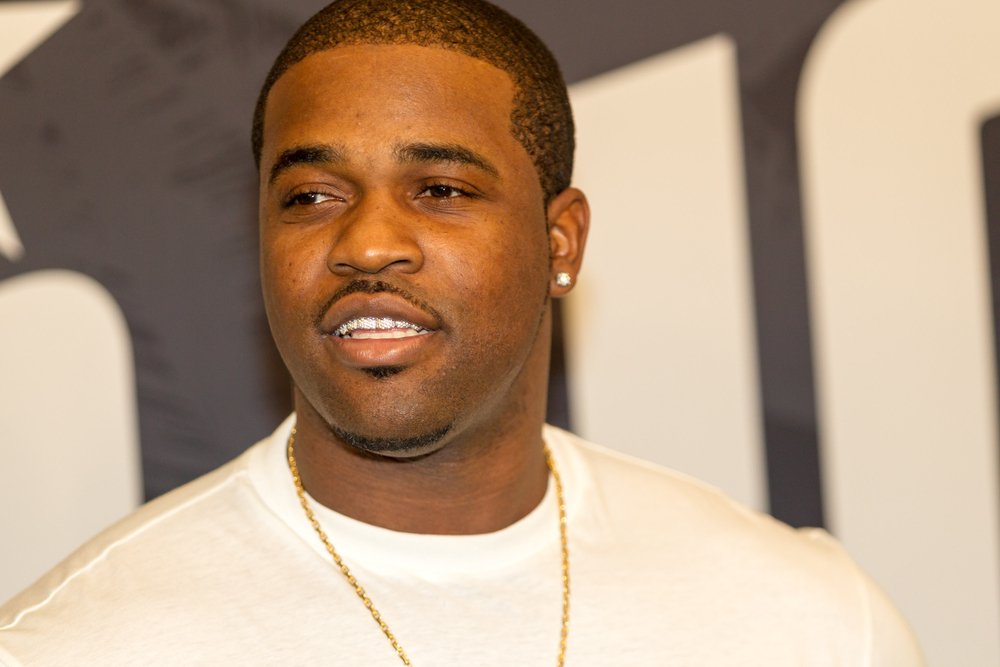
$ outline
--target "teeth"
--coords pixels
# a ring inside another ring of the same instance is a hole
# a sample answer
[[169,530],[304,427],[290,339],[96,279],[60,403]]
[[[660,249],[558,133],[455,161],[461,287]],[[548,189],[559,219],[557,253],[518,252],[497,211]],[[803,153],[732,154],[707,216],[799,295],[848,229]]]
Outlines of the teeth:
[[360,317],[349,320],[335,330],[334,334],[340,337],[347,337],[361,339],[379,339],[400,338],[418,335],[430,332],[427,329],[406,321],[389,318]]

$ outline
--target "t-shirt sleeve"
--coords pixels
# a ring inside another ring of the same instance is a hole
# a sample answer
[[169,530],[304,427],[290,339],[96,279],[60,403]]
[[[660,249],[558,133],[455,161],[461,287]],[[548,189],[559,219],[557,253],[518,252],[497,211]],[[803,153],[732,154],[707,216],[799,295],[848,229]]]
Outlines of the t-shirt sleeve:
[[843,567],[848,580],[855,582],[858,594],[855,598],[861,605],[854,610],[861,614],[861,625],[864,629],[863,656],[861,663],[865,667],[926,667],[926,662],[915,635],[898,609],[876,582],[867,575],[836,538],[825,530],[814,528],[804,528],[797,531],[809,539],[828,548]]
[[905,619],[881,589],[863,574],[870,616],[870,659],[867,663],[874,667],[926,667],[926,662],[915,636]]

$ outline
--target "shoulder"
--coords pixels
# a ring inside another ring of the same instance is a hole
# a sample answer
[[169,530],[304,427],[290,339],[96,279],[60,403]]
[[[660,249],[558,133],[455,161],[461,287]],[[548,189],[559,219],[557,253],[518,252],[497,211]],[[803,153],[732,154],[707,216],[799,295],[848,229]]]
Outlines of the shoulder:
[[816,529],[794,529],[764,513],[745,507],[714,487],[687,475],[584,440],[564,431],[548,428],[546,435],[577,488],[569,491],[571,509],[579,508],[583,523],[600,523],[601,534],[662,549],[661,557],[669,558],[671,553],[697,553],[720,564],[736,554],[741,568],[785,565],[791,561],[800,570],[835,565],[842,569],[850,563],[839,544],[824,531]]
[[[823,529],[790,527],[768,515],[743,506],[714,487],[686,475],[583,440],[567,432],[547,429],[546,440],[561,453],[561,462],[572,471],[572,480],[586,489],[575,501],[577,514],[572,526],[584,549],[593,544],[597,568],[629,574],[615,583],[632,582],[637,588],[634,594],[649,609],[658,609],[663,627],[684,627],[688,636],[731,635],[746,645],[780,642],[774,647],[761,646],[761,651],[774,651],[776,664],[783,664],[778,652],[807,644],[835,655],[871,659],[890,654],[902,665],[923,665],[907,625],[876,585],[861,570],[836,539]],[[787,639],[790,632],[797,636],[793,643]]]
[[276,544],[271,516],[249,479],[248,461],[259,449],[260,444],[224,466],[149,503],[89,541],[27,589],[0,607],[0,665],[77,664],[83,655],[87,664],[163,664],[192,637],[200,640],[219,632],[226,615],[219,601],[234,598],[244,584],[251,589],[259,583],[253,564],[240,560],[260,541],[267,545]]
[[88,664],[187,664],[195,657],[206,664],[230,664],[274,639],[260,634],[261,611],[272,624],[284,591],[295,586],[307,591],[303,573],[320,560],[284,519],[297,502],[284,459],[284,442],[291,422],[287,421],[276,432],[224,466],[153,501],[91,540],[33,585],[0,608],[0,665],[78,664],[81,660]]
[[[167,582],[165,590],[176,577],[162,575],[204,575],[218,559],[208,558],[213,554],[229,555],[234,551],[242,557],[247,548],[262,549],[250,535],[270,536],[284,527],[280,504],[273,496],[281,495],[289,484],[284,445],[294,422],[292,414],[271,434],[250,447],[235,459],[197,479],[149,502],[87,542],[27,589],[0,607],[0,636],[34,616],[45,617],[44,612],[90,607],[111,599],[130,585],[141,588],[143,593],[158,593],[157,582]],[[294,502],[294,492],[289,497],[286,504]]]
[[731,538],[733,529],[762,530],[777,536],[790,530],[787,526],[764,514],[748,508],[734,500],[717,488],[683,473],[585,440],[571,433],[552,427],[546,427],[546,440],[552,445],[561,465],[569,470],[572,478],[586,493],[588,498],[596,498],[607,511],[614,511],[616,523],[635,516],[644,522],[669,523],[677,532],[694,533],[701,539],[716,533]]
[[[9,651],[31,664],[59,663],[68,657],[62,653],[89,646],[96,658],[104,648],[122,645],[126,637],[145,637],[152,646],[152,619],[177,617],[176,608],[192,598],[192,591],[211,589],[213,582],[221,581],[234,553],[246,547],[240,533],[267,522],[268,513],[249,479],[249,465],[266,444],[264,440],[225,465],[146,504],[90,540],[20,594],[0,606],[0,656]],[[118,654],[107,654],[106,664],[129,660]]]
[[42,616],[84,603],[99,605],[101,598],[112,595],[116,586],[130,577],[139,564],[148,571],[177,556],[211,530],[211,525],[233,507],[232,496],[246,491],[241,483],[246,473],[245,460],[249,452],[217,469],[142,506],[83,545],[31,586],[0,607],[0,636],[25,623],[34,615]]

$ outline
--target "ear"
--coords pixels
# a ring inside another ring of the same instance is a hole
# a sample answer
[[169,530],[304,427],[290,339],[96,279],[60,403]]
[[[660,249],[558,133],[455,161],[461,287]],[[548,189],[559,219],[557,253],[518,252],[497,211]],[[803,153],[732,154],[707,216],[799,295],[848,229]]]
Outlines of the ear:
[[547,221],[549,233],[551,273],[550,278],[550,296],[559,297],[566,295],[575,284],[581,268],[584,250],[589,229],[590,215],[589,205],[583,192],[576,188],[571,187],[564,190],[552,199],[547,208]]

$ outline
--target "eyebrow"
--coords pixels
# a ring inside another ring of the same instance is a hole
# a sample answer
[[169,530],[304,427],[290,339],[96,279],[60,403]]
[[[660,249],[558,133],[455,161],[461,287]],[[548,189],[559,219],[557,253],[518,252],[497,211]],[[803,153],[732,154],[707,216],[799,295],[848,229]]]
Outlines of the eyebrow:
[[327,144],[317,144],[292,147],[282,152],[270,169],[269,182],[273,183],[281,173],[297,165],[324,164],[335,164],[345,162],[345,158],[342,150],[335,146]]
[[398,160],[405,163],[454,163],[474,167],[494,177],[499,179],[499,171],[493,164],[482,155],[460,145],[456,144],[444,144],[414,143],[397,147],[394,152]]
[[[405,163],[454,163],[474,167],[498,179],[499,171],[488,159],[476,152],[457,144],[412,143],[397,147],[393,150],[398,161]],[[282,152],[272,166],[269,175],[269,182],[273,183],[282,173],[297,165],[338,164],[346,162],[345,154],[339,147],[329,144],[313,144],[293,147]]]

